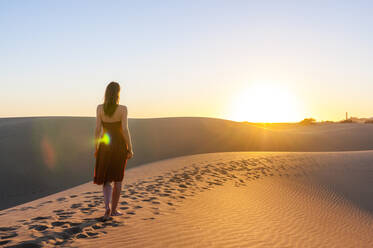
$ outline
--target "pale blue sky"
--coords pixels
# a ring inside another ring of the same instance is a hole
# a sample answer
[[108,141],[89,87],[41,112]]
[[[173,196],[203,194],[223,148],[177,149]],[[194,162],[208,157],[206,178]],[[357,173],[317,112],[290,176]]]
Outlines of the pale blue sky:
[[[250,92],[254,84],[283,89],[295,99],[287,104],[297,104],[298,113],[288,117],[287,121],[294,121],[311,116],[321,120],[341,120],[347,110],[353,116],[368,117],[373,116],[373,105],[371,99],[373,91],[373,35],[371,31],[373,4],[369,1],[133,1],[32,1],[0,0],[0,86],[0,117],[65,115],[70,116],[94,116],[96,105],[102,101],[105,88],[108,82],[115,80],[122,85],[121,102],[129,107],[130,117],[205,116],[232,119],[237,103],[247,108],[241,119],[260,122],[252,109],[260,110],[261,103],[255,106],[246,106],[241,92]],[[267,99],[265,95],[259,99],[274,105],[283,99]]]

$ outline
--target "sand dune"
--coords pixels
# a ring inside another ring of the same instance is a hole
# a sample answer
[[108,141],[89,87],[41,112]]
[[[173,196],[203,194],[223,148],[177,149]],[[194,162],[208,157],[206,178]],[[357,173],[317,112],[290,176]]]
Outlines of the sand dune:
[[102,193],[99,186],[89,183],[9,209],[0,212],[0,242],[6,247],[54,247],[58,246],[77,247],[373,247],[373,200],[372,196],[373,174],[373,151],[359,152],[244,152],[214,153],[180,157],[139,166],[126,171],[125,184],[120,205],[125,214],[103,223],[100,218],[103,213]]
[[[128,168],[163,159],[187,155],[215,152],[250,151],[337,151],[373,149],[373,125],[361,124],[338,124],[303,126],[292,124],[259,125],[248,123],[243,123],[211,118],[183,118],[130,119],[129,124],[133,139],[135,156],[128,164]],[[95,119],[90,117],[35,117],[31,118],[0,118],[0,210],[30,201],[92,180],[94,162],[93,151],[93,138]]]

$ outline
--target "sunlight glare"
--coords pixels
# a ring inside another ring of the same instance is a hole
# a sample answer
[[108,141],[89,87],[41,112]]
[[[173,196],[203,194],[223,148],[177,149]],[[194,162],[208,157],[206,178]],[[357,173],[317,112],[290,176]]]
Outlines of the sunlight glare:
[[237,121],[264,122],[268,123],[271,122],[291,122],[300,121],[302,117],[301,117],[299,109],[299,103],[291,93],[286,88],[277,86],[272,84],[257,84],[247,88],[238,95],[235,100],[232,107],[232,114],[231,119]]
[[97,142],[102,143],[106,145],[109,145],[111,140],[111,138],[109,134],[108,133],[104,133],[102,137],[97,140],[99,141]]

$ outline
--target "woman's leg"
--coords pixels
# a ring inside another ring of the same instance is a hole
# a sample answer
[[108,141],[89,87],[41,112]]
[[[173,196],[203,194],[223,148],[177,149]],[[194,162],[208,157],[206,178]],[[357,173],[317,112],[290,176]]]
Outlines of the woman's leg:
[[112,194],[112,213],[113,213],[120,212],[116,210],[119,201],[121,190],[122,182],[120,181],[118,182],[114,182],[114,186]]
[[110,182],[105,182],[103,186],[103,190],[104,200],[106,210],[110,209],[110,203],[112,192],[112,187]]

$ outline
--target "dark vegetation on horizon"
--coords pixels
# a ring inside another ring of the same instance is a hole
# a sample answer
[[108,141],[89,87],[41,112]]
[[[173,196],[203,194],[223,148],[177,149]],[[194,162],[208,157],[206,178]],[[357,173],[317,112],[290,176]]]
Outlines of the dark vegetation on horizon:
[[324,124],[343,123],[359,123],[372,124],[373,122],[373,117],[371,118],[366,118],[350,117],[350,118],[338,121],[325,121],[317,122],[316,119],[312,118],[306,118],[303,120],[298,123],[304,125],[317,124]]
[[314,118],[310,117],[312,118],[306,118],[301,121],[297,122],[275,122],[271,123],[259,122],[253,122],[243,121],[240,123],[244,123],[259,126],[290,126],[303,125],[324,124],[337,124],[342,123],[340,124],[349,123],[359,123],[372,124],[373,122],[373,117],[369,118],[364,118],[352,117],[338,121],[328,121],[330,120],[322,121],[318,121]]

